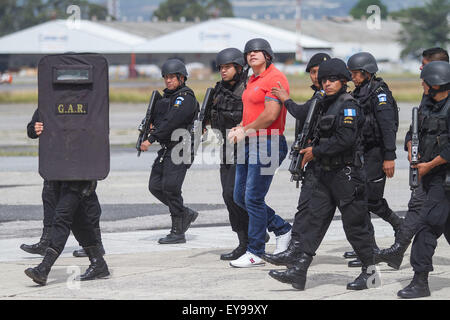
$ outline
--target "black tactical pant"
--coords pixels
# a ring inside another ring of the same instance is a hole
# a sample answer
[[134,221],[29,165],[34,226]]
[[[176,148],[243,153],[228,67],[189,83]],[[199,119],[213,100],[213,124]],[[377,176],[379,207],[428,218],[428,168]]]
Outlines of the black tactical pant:
[[162,149],[158,152],[158,156],[155,160],[152,169],[149,181],[149,191],[160,201],[167,206],[168,205],[171,216],[184,216],[187,210],[182,197],[182,187],[189,165],[183,164],[175,164],[171,158],[171,149]]
[[[89,196],[83,197],[81,191],[85,185],[91,182],[61,182],[59,197],[55,210],[55,214],[52,229],[50,247],[60,253],[63,251],[71,230],[82,247],[87,247],[94,246],[99,244],[96,236],[93,218],[89,217],[89,213],[97,212],[100,205],[95,191]],[[85,210],[82,206],[83,201],[89,210]]]
[[352,167],[346,167],[342,169],[328,171],[322,170],[319,175],[317,184],[313,191],[309,207],[309,212],[308,225],[300,229],[300,245],[301,251],[310,255],[314,255],[323,239],[324,235],[330,224],[337,208],[340,210],[345,234],[353,249],[361,260],[364,266],[373,265],[373,235],[369,232],[368,221],[368,209],[366,200],[365,175],[363,170]]
[[424,176],[422,181],[424,189],[426,193],[426,199],[422,207],[420,217],[418,224],[418,229],[412,245],[410,261],[415,272],[429,272],[433,271],[432,259],[437,245],[437,239],[444,233],[448,234],[450,231],[450,221],[449,217],[450,203],[450,191],[446,191],[443,184],[445,179],[445,174],[435,174],[428,177]]
[[[51,228],[54,222],[55,212],[60,197],[61,187],[61,182],[55,181],[46,181],[45,179],[43,186],[42,197],[44,212],[44,218],[43,223],[45,228]],[[94,226],[95,229],[100,229],[101,206],[100,205],[95,191],[92,196],[87,198],[83,198],[77,210],[84,213]],[[77,241],[81,244],[80,240],[80,236],[77,232],[76,226],[72,231]],[[96,232],[98,238],[97,241],[101,243],[100,232]]]
[[[368,204],[369,212],[377,215],[384,220],[387,220],[393,212],[389,207],[387,202],[383,197],[386,180],[386,176],[383,170],[383,164],[384,160],[381,148],[375,147],[364,153],[364,166],[367,178],[367,184]],[[369,228],[371,233],[374,234],[374,229],[372,224],[370,221]],[[373,245],[376,249],[377,247],[375,237]]]
[[60,188],[60,184],[57,182],[44,180],[42,193],[43,209],[44,216],[43,223],[45,228],[51,228],[52,226],[55,214],[55,210],[59,197]]
[[422,214],[423,214],[422,207],[425,202],[426,198],[426,193],[421,182],[420,182],[418,187],[415,191],[411,193],[411,197],[408,206],[408,212],[407,212],[399,233],[396,239],[402,243],[408,243],[412,240],[418,229],[420,219]]
[[220,169],[220,174],[222,189],[222,195],[226,206],[229,213],[229,218],[231,227],[234,232],[248,232],[248,227],[249,219],[247,211],[246,211],[235,203],[233,198],[235,182],[236,168],[236,164],[221,164]]
[[[297,211],[295,215],[294,222],[292,228],[292,239],[296,241],[301,241],[302,230],[309,228],[309,221],[311,218],[310,209],[309,205],[311,200],[314,189],[316,186],[318,181],[317,176],[319,172],[316,168],[315,164],[311,163],[306,167],[304,178],[302,182],[301,190],[298,202]],[[334,216],[330,216],[328,220],[322,224],[322,229],[320,233],[322,238],[325,234]]]

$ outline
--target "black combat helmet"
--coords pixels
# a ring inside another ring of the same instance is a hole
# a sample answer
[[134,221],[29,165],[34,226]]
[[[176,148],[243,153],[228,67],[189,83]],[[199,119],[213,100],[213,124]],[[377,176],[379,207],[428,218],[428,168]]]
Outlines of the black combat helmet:
[[443,61],[434,61],[429,63],[424,66],[420,76],[429,86],[433,86],[437,85],[441,86],[446,85],[450,83],[450,63]]
[[318,66],[323,62],[331,59],[331,58],[328,54],[324,53],[316,53],[309,61],[306,70],[307,73],[309,73],[312,68]]
[[242,67],[246,66],[245,65],[245,61],[242,53],[239,49],[235,48],[228,48],[219,52],[217,56],[216,62],[218,67],[222,65],[230,63],[234,63],[239,65]]
[[161,69],[162,77],[164,77],[169,74],[179,74],[184,75],[187,79],[188,73],[185,65],[181,60],[177,59],[168,59],[163,65]]
[[337,58],[333,58],[320,64],[318,75],[318,80],[320,84],[323,79],[331,76],[335,76],[342,80],[351,81],[351,74],[343,60]]
[[375,57],[371,54],[367,52],[360,52],[350,57],[347,64],[349,70],[362,70],[367,72],[371,74],[375,74],[378,70],[377,62],[376,61]]
[[249,52],[254,51],[263,51],[267,53],[272,59],[273,61],[274,57],[274,54],[272,49],[268,41],[264,39],[260,38],[256,38],[248,41],[245,46],[244,55],[245,57]]

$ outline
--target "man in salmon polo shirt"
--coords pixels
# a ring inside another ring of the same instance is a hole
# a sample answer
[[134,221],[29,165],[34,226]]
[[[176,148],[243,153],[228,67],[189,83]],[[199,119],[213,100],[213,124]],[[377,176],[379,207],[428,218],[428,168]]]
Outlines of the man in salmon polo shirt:
[[289,85],[287,79],[273,64],[274,55],[270,44],[264,39],[256,38],[247,42],[244,53],[246,61],[253,73],[242,96],[243,104],[243,119],[241,125],[232,129],[227,137],[231,143],[245,142],[245,153],[239,154],[242,148],[238,148],[238,155],[234,196],[235,202],[249,213],[248,243],[247,252],[239,258],[230,262],[231,266],[244,268],[264,265],[264,261],[260,257],[265,251],[265,240],[266,228],[276,235],[276,249],[274,253],[285,251],[291,238],[291,225],[275,213],[275,211],[266,204],[265,197],[269,190],[275,171],[286,157],[288,148],[284,134],[286,115],[286,110],[278,98],[271,94],[271,88],[280,83],[289,91]]

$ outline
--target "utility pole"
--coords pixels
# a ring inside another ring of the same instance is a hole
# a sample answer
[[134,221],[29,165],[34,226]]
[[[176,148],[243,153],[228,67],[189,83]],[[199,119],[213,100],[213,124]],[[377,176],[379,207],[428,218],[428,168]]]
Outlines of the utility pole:
[[302,19],[301,14],[301,6],[302,0],[296,0],[296,60],[300,62],[303,60],[303,49],[301,41],[301,23]]

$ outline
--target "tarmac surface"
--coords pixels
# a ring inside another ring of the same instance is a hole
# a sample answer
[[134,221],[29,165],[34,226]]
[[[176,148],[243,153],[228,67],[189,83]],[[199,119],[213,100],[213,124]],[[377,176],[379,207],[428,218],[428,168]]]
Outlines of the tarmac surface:
[[[78,300],[311,300],[397,300],[396,292],[409,284],[413,274],[409,261],[409,249],[400,270],[396,271],[380,263],[381,285],[377,288],[355,292],[346,290],[346,284],[356,278],[361,271],[357,268],[349,268],[342,254],[351,248],[345,237],[338,211],[310,268],[305,292],[300,292],[267,276],[270,269],[283,269],[270,265],[246,269],[231,268],[227,262],[219,259],[220,254],[230,251],[237,246],[237,239],[229,226],[227,213],[221,194],[218,165],[199,161],[188,172],[183,188],[184,203],[201,213],[187,234],[187,244],[159,245],[156,241],[167,234],[170,227],[169,212],[147,190],[150,167],[155,155],[155,149],[138,158],[130,146],[136,138],[136,130],[127,128],[132,122],[135,127],[145,111],[143,106],[112,105],[111,137],[112,145],[111,172],[107,179],[99,183],[97,191],[103,211],[101,225],[106,253],[105,258],[112,274],[109,279],[81,283],[73,280],[79,273],[83,273],[89,264],[88,258],[73,258],[71,252],[79,247],[74,238],[70,237],[63,253],[51,271],[47,287],[36,286],[22,271],[40,263],[42,258],[28,254],[19,249],[20,244],[38,242],[42,226],[42,205],[41,201],[42,179],[38,173],[38,160],[36,156],[22,157],[16,156],[0,157],[0,271],[0,300],[64,299]],[[13,110],[0,105],[0,150],[8,152],[20,148],[32,151],[37,142],[27,140],[24,135],[24,127],[31,117],[33,106],[25,105]],[[290,162],[286,159],[274,178],[266,201],[281,216],[292,223],[295,214],[299,192],[291,181],[287,167]],[[450,296],[450,247],[442,236],[433,260],[435,269],[430,275],[429,282],[432,295],[428,299],[448,300]],[[410,196],[408,184],[408,166],[399,141],[396,176],[387,182],[385,196],[392,209],[403,216]],[[391,227],[381,219],[374,217],[373,222],[379,247],[389,247],[393,242],[393,232]],[[270,233],[271,238],[265,249],[271,253],[275,247],[275,235]],[[287,136],[292,135],[293,121],[289,118]],[[401,128],[406,128],[409,119],[404,112]],[[198,158],[211,160],[215,156],[206,152]]]

